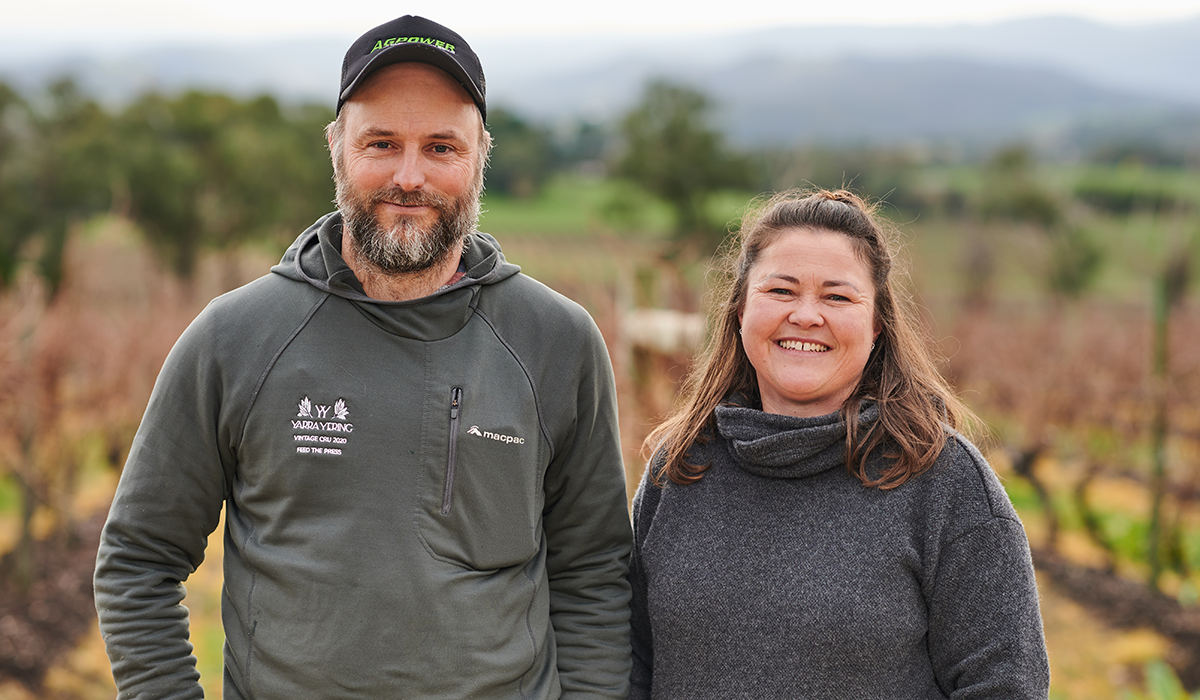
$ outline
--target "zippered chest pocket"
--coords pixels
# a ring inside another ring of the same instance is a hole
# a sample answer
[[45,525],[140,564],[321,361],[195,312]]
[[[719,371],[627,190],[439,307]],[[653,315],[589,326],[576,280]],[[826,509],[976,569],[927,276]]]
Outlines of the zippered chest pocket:
[[462,392],[461,387],[454,387],[451,392],[450,411],[450,422],[448,440],[448,455],[443,487],[443,495],[440,513],[444,516],[448,515],[452,512],[454,479],[457,465],[457,443],[459,427],[459,416],[461,408]]
[[494,410],[495,397],[481,391],[468,392],[458,384],[445,391],[441,410],[430,414],[426,478],[418,505],[417,519],[422,540],[433,556],[476,569],[490,570],[525,564],[537,554],[541,539],[542,479],[544,467],[540,462],[536,412]]

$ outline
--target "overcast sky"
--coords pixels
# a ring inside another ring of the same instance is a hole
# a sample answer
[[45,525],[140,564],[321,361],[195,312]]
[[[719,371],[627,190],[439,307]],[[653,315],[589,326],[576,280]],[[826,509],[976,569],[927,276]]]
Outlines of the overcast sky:
[[858,0],[853,16],[844,13],[848,3],[786,0],[741,0],[737,2],[663,2],[659,0],[608,0],[581,2],[562,0],[421,0],[406,2],[375,0],[51,0],[11,0],[3,10],[0,37],[9,42],[16,41],[36,54],[51,53],[65,44],[112,47],[130,42],[224,39],[244,40],[302,34],[311,35],[354,36],[371,27],[405,13],[420,14],[450,26],[468,38],[501,35],[593,34],[608,32],[657,34],[787,25],[838,24],[930,24],[983,23],[1028,16],[1068,15],[1121,24],[1146,23],[1200,15],[1200,0],[906,0]]

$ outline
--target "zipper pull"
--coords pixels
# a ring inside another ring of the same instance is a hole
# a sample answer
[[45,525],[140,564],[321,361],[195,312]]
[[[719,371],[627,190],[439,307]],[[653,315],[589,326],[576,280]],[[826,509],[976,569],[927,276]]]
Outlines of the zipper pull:
[[450,412],[450,416],[453,420],[458,418],[459,409],[462,393],[462,388],[455,387],[452,392],[452,399]]

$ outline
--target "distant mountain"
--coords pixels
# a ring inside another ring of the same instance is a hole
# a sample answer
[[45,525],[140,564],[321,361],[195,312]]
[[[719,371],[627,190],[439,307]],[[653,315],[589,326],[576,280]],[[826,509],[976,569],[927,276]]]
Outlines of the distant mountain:
[[245,95],[268,93],[287,101],[333,103],[337,91],[342,55],[350,40],[322,39],[254,44],[173,45],[137,48],[119,52],[109,51],[93,55],[75,53],[42,60],[20,60],[0,55],[0,80],[6,80],[22,89],[32,89],[63,77],[71,77],[90,94],[107,103],[125,102],[149,90],[172,92],[195,88]]
[[[583,118],[600,123],[628,109],[649,77],[667,77],[698,86],[713,97],[728,135],[743,143],[835,141],[960,140],[982,143],[1022,137],[1054,141],[1085,132],[1098,139],[1108,134],[1137,134],[1141,138],[1200,141],[1200,16],[1188,21],[1120,28],[1072,18],[1039,18],[979,26],[923,27],[782,27],[763,30],[674,36],[484,37],[474,43],[488,73],[489,102],[543,122]],[[71,75],[92,94],[117,103],[148,89],[175,91],[189,86],[245,94],[267,92],[292,101],[333,102],[342,53],[352,37],[301,38],[248,44],[154,47],[37,60],[0,52],[0,78],[27,90],[57,76]]]
[[607,68],[634,76],[708,71],[750,59],[773,58],[809,63],[850,58],[897,60],[946,59],[981,65],[1008,66],[1052,71],[1111,90],[1200,106],[1200,17],[1182,21],[1131,27],[1107,25],[1076,18],[1057,17],[1017,20],[987,25],[965,25],[938,27],[854,26],[783,27],[739,32],[658,37],[614,37],[529,41],[488,40],[480,50],[490,64],[496,57],[508,70],[499,82],[493,79],[494,92],[506,99],[522,100],[515,89],[524,79],[535,80]]
[[[984,64],[961,59],[931,58],[898,59],[851,58],[811,61],[765,56],[703,71],[679,70],[673,77],[694,86],[714,98],[723,130],[737,142],[750,145],[818,142],[962,141],[993,145],[1021,137],[1057,145],[1073,139],[1074,130],[1083,125],[1106,126],[1114,133],[1173,119],[1191,119],[1200,138],[1200,108],[1178,101],[1109,90],[1054,70]],[[526,79],[525,88],[530,94],[555,95],[555,99],[522,106],[544,120],[566,115],[563,105],[577,105],[594,118],[605,119],[635,98],[641,84],[628,64],[615,64],[610,68],[553,79]]]

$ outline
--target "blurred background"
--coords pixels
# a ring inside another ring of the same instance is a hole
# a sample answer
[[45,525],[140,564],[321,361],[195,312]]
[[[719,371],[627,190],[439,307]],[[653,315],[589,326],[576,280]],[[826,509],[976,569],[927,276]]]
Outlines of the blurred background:
[[[955,386],[988,424],[984,448],[1023,517],[1034,550],[1057,699],[1200,699],[1200,299],[1194,279],[1200,267],[1200,4],[1160,0],[1130,4],[873,2],[817,8],[755,0],[719,6],[608,2],[598,11],[531,2],[435,4],[191,1],[49,2],[5,9],[0,40],[0,700],[113,698],[115,693],[91,603],[91,577],[98,532],[158,369],[177,336],[210,299],[265,273],[301,229],[332,208],[331,168],[321,129],[332,117],[342,53],[356,35],[403,12],[421,14],[460,31],[480,54],[488,77],[489,128],[495,140],[480,229],[498,236],[510,261],[588,308],[605,334],[616,372],[630,492],[644,469],[639,443],[669,407],[701,341],[712,256],[754,196],[796,186],[848,187],[878,202],[901,234],[915,297]],[[221,697],[220,537],[212,537],[207,561],[187,583],[193,640],[208,696]]]

